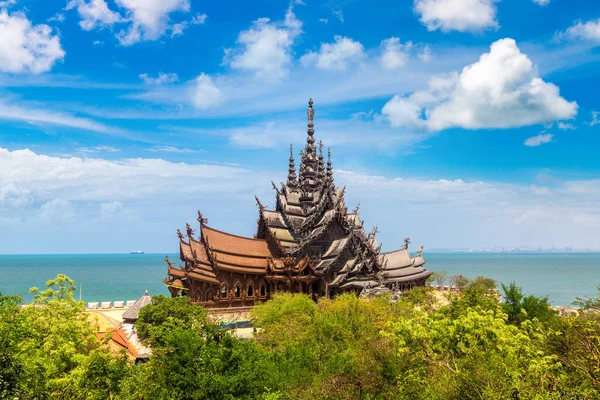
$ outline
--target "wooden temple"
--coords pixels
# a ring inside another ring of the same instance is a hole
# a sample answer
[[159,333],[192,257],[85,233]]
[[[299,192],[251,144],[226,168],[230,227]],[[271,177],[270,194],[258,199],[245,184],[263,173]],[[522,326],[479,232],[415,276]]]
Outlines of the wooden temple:
[[359,293],[366,288],[386,286],[401,291],[423,285],[431,273],[424,268],[423,245],[414,257],[409,252],[410,239],[405,239],[403,248],[383,254],[376,238],[377,228],[365,234],[358,207],[349,212],[344,201],[345,188],[340,189],[335,186],[330,150],[325,163],[322,143],[315,144],[313,102],[310,98],[308,110],[308,128],[305,148],[300,153],[300,166],[297,172],[291,146],[287,181],[278,187],[273,183],[276,198],[274,210],[269,210],[256,198],[259,214],[257,232],[254,238],[243,237],[220,231],[209,226],[206,218],[198,211],[199,232],[197,236],[190,225],[186,223],[186,235],[178,231],[182,266],[176,268],[167,256],[168,274],[165,283],[173,296],[187,295],[195,302],[210,307],[252,306],[255,302],[267,300],[273,293],[281,291],[311,295],[315,299],[348,291]]

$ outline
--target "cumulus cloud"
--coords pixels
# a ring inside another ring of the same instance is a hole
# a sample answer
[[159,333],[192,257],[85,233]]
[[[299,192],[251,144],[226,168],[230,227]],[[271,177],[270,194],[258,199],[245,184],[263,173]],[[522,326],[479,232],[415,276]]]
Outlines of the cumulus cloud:
[[22,188],[13,183],[9,183],[4,186],[0,186],[0,208],[19,209],[31,205],[33,201],[33,197],[31,196],[30,191]]
[[65,53],[61,46],[59,36],[55,34],[49,26],[44,24],[33,25],[22,12],[9,14],[7,10],[3,8],[0,12],[0,54],[0,71],[12,73],[30,73],[37,74],[49,71],[56,62],[64,59]]
[[100,203],[100,211],[101,215],[114,215],[119,213],[124,210],[122,209],[124,208],[122,203],[117,201],[114,201],[110,202]]
[[570,27],[565,31],[557,33],[555,37],[560,40],[572,40],[577,39],[590,41],[595,42],[600,42],[600,19],[596,19],[583,22],[581,20],[577,21]]
[[162,37],[170,26],[169,24],[170,20],[169,14],[178,11],[185,12],[189,12],[190,8],[189,0],[147,0],[143,1],[133,0],[116,0],[117,4],[126,10],[126,16],[131,22],[129,27],[118,34],[118,39],[121,44],[127,46],[143,41],[152,41]]
[[205,22],[206,14],[198,14],[189,21],[172,22],[171,14],[178,12],[186,13],[190,11],[190,0],[114,0],[118,10],[111,10],[105,0],[70,0],[67,6],[67,10],[76,9],[81,18],[80,25],[83,30],[91,30],[97,28],[112,27],[119,24],[124,26],[116,35],[121,45],[128,46],[144,41],[154,41],[167,34],[173,37],[181,35],[190,24],[201,24]]
[[530,59],[520,51],[513,39],[502,39],[492,44],[489,53],[482,54],[478,61],[463,68],[460,74],[437,75],[430,79],[428,91],[417,91],[408,96],[396,95],[382,108],[382,113],[394,127],[411,127],[437,131],[453,127],[470,129],[519,127],[574,118],[578,107],[575,102],[570,102],[561,97],[557,86],[542,80]]
[[292,46],[296,37],[302,32],[302,22],[298,20],[293,12],[292,5],[287,10],[284,21],[274,22],[267,18],[260,18],[254,22],[251,28],[240,32],[237,39],[238,47],[226,50],[223,63],[235,69],[254,71],[256,75],[264,79],[280,79],[287,75],[292,61]]
[[139,77],[145,84],[152,85],[160,85],[178,82],[179,78],[176,73],[166,73],[160,72],[156,78],[152,77],[146,73],[140,74]]
[[321,69],[330,70],[343,70],[347,68],[352,64],[357,62],[366,57],[364,50],[364,46],[359,42],[347,37],[336,35],[333,43],[322,43],[318,52],[309,52],[301,57],[301,61],[305,66],[314,65]]
[[395,37],[383,40],[381,43],[382,53],[380,61],[382,66],[386,69],[398,69],[405,66],[409,57],[408,52],[412,47],[412,42],[401,43],[399,38]]
[[109,27],[116,23],[123,21],[119,13],[110,10],[105,0],[70,0],[65,8],[68,10],[76,9],[81,19],[79,24],[82,29],[89,31],[95,28],[102,28]]
[[65,199],[60,198],[56,198],[52,200],[45,203],[40,207],[39,214],[39,219],[43,222],[49,222],[70,220],[75,216],[75,212],[73,206],[71,202]]
[[537,147],[543,144],[550,143],[552,140],[554,136],[553,134],[539,134],[539,135],[532,137],[529,138],[524,141],[524,145],[530,147]]
[[196,109],[207,109],[219,105],[225,100],[221,90],[217,87],[209,75],[203,73],[196,78],[192,94],[192,103]]
[[130,199],[144,200],[153,195],[168,193],[177,193],[184,186],[196,193],[212,193],[216,191],[233,191],[238,189],[229,186],[233,180],[242,188],[250,172],[241,168],[227,167],[215,165],[174,163],[158,158],[145,158],[110,160],[99,158],[57,157],[38,154],[26,149],[11,151],[0,147],[0,186],[3,198],[8,198],[4,193],[22,193],[29,194],[41,202],[52,202],[65,205],[63,199],[72,203],[94,201],[99,204]]
[[420,15],[420,21],[431,31],[439,29],[444,32],[455,31],[467,32],[468,31],[481,31],[492,28],[498,28],[498,23],[496,20],[496,6],[493,4],[500,0],[414,0],[414,9],[416,13]]

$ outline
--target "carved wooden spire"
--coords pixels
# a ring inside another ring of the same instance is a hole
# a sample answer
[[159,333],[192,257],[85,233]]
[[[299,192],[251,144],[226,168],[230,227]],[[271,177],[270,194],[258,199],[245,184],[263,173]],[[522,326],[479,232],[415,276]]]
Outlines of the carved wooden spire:
[[312,97],[309,101],[309,107],[307,111],[308,120],[308,124],[306,144],[304,151],[301,154],[301,162],[299,176],[299,183],[301,187],[305,184],[307,191],[312,191],[316,189],[317,184],[318,162],[318,158],[315,145],[314,132],[314,113]]
[[333,182],[333,171],[331,159],[331,152],[329,147],[328,149],[328,156],[327,167],[326,176],[327,176],[329,181],[332,182]]
[[296,188],[298,185],[295,166],[295,161],[293,155],[293,147],[290,143],[290,150],[289,167],[288,171],[287,184],[289,187]]
[[319,141],[319,153],[318,160],[319,158],[318,169],[318,173],[317,175],[319,180],[322,181],[322,180],[325,176],[325,172],[324,159],[322,149],[323,149],[323,145],[322,141]]

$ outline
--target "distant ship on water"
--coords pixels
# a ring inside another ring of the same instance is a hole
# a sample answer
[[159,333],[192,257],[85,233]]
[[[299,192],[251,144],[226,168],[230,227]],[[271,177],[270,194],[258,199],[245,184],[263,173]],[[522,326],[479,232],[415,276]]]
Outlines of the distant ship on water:
[[131,251],[130,254],[144,254],[144,251],[142,250],[138,250],[134,251]]

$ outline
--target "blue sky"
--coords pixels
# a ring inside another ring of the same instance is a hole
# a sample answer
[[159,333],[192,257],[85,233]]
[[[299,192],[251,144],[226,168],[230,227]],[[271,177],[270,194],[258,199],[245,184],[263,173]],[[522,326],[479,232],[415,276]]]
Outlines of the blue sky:
[[406,235],[429,248],[515,246],[573,246],[600,249],[600,163],[598,159],[600,117],[597,93],[600,86],[600,3],[584,0],[480,0],[314,1],[208,2],[192,0],[2,0],[0,8],[0,253],[51,253],[120,252],[135,249],[164,252],[176,249],[175,230],[194,220],[197,208],[202,210],[213,227],[252,236],[257,215],[254,193],[267,205],[273,202],[271,183],[285,180],[290,142],[298,153],[305,140],[307,99],[314,97],[316,134],[331,150],[338,185],[346,185],[349,208],[359,202],[366,227],[378,224],[385,251],[398,247]]

